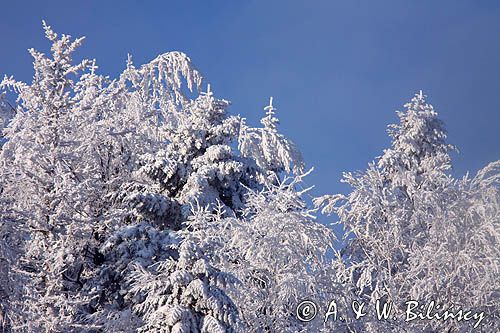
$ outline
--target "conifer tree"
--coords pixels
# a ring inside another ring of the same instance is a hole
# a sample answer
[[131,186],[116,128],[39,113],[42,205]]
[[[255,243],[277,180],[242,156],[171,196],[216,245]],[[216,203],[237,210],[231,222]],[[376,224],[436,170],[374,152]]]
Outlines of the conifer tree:
[[304,164],[302,156],[296,145],[278,132],[277,128],[279,121],[275,114],[276,109],[273,105],[273,98],[270,96],[269,105],[264,108],[266,114],[261,120],[263,128],[253,128],[248,126],[243,122],[241,128],[239,138],[239,146],[242,156],[248,157],[254,160],[260,169],[259,176],[261,182],[268,182],[275,183],[281,179],[286,174],[294,173],[299,174],[304,172]]
[[0,94],[0,149],[5,142],[4,135],[3,131],[8,125],[13,117],[15,113],[15,112],[14,108],[10,105],[3,94]]
[[[391,302],[398,311],[397,321],[379,321],[373,316],[367,316],[365,320],[352,323],[356,330],[372,332],[383,330],[393,332],[430,330],[469,329],[468,325],[455,322],[423,321],[406,323],[404,315],[405,303],[409,300],[418,300],[422,302],[439,301],[443,304],[461,304],[459,300],[464,300],[458,290],[473,289],[479,278],[468,274],[459,282],[460,288],[453,292],[451,286],[441,289],[439,281],[452,277],[440,268],[451,269],[455,260],[441,260],[440,253],[445,257],[450,255],[450,243],[467,246],[460,235],[459,224],[468,224],[469,216],[463,209],[485,209],[495,211],[495,204],[477,201],[473,205],[460,182],[450,176],[451,163],[449,152],[453,147],[446,143],[446,133],[432,106],[426,103],[424,95],[420,92],[407,104],[405,112],[397,112],[401,123],[389,126],[389,133],[392,139],[392,147],[386,150],[376,163],[371,163],[366,171],[356,174],[346,173],[343,180],[353,188],[348,196],[341,195],[327,196],[316,200],[316,204],[323,207],[323,212],[335,212],[346,229],[346,243],[343,254],[355,296],[373,302]],[[485,255],[464,263],[464,268],[471,271],[477,263],[482,267],[490,267],[489,255]],[[476,230],[492,227],[491,217],[475,217]],[[478,237],[478,246],[488,252],[496,252],[492,243],[486,238]],[[490,303],[482,296],[468,298],[469,303],[479,309]],[[498,192],[489,185],[481,189],[497,196]],[[493,283],[492,277],[485,274],[483,283]],[[441,272],[438,278],[434,272]],[[429,275],[434,278],[424,278]]]
[[189,215],[190,207],[197,200],[204,205],[215,204],[217,199],[225,204],[230,211],[241,207],[241,197],[244,190],[243,184],[252,185],[250,177],[253,171],[250,166],[235,153],[230,144],[238,134],[239,118],[227,115],[228,101],[215,99],[209,87],[207,93],[203,93],[197,98],[184,105],[175,117],[176,127],[169,130],[168,139],[164,146],[154,153],[145,154],[140,157],[141,166],[138,172],[139,179],[125,188],[127,194],[124,199],[132,204],[139,219],[145,219],[162,227],[179,229],[181,224]]
[[[313,332],[468,332],[480,324],[483,331],[499,331],[499,180],[499,161],[488,164],[472,178],[454,179],[444,125],[421,91],[399,113],[399,123],[388,126],[392,145],[363,172],[345,174],[343,181],[352,186],[351,194],[317,197],[313,209],[305,198],[310,188],[303,188],[304,162],[298,148],[278,130],[279,121],[271,97],[258,129],[247,125],[245,119],[230,114],[228,101],[216,98],[208,84],[202,92],[202,76],[184,52],[168,52],[137,68],[129,55],[124,71],[115,79],[98,74],[95,59],[73,63],[74,54],[83,39],[57,34],[44,22],[45,35],[51,43],[50,55],[32,49],[34,76],[29,85],[5,76],[0,87],[19,96],[11,105],[0,91],[0,333],[37,332]],[[485,313],[479,322],[424,320],[406,322],[401,310],[409,299]],[[343,319],[325,322],[323,307],[335,298],[339,309],[349,309],[354,298],[368,303],[373,310],[377,300],[394,303],[397,320],[377,320],[373,311],[359,320],[342,310]],[[320,206],[325,213],[336,213],[345,229],[342,251],[331,248],[336,240],[332,230],[314,219]],[[318,317],[307,324],[297,319],[296,306],[303,299],[315,300],[320,310]]]
[[268,184],[261,190],[252,190],[247,195],[245,207],[240,217],[225,216],[220,210],[204,219],[194,219],[189,223],[187,239],[195,239],[203,251],[210,254],[211,264],[239,281],[233,287],[224,289],[237,306],[243,331],[274,332],[320,331],[340,327],[332,322],[325,324],[321,319],[305,324],[295,318],[295,308],[302,299],[312,298],[319,303],[327,303],[335,296],[339,296],[342,290],[336,277],[339,272],[338,261],[329,259],[334,250],[330,247],[335,238],[331,230],[315,221],[314,210],[308,207],[301,197],[310,189],[300,189],[304,175],[284,178],[277,183]]
[[198,207],[189,218],[190,230],[180,231],[179,235],[183,238],[180,243],[174,247],[178,253],[178,257],[161,260],[146,268],[142,266],[136,266],[136,270],[128,276],[132,287],[129,291],[141,300],[132,307],[143,317],[144,325],[139,328],[138,332],[235,332],[240,325],[237,307],[227,295],[224,289],[229,288],[233,289],[236,282],[234,278],[212,266],[211,261],[212,254],[206,248],[201,245],[203,241],[197,234],[192,233],[194,225],[209,223],[213,215],[208,207],[202,208]]
[[[11,217],[21,226],[17,231],[26,239],[22,255],[17,266],[17,290],[24,284],[24,290],[20,290],[21,295],[10,300],[16,303],[16,310],[11,312],[11,316],[21,316],[25,318],[16,320],[16,329],[37,330],[51,330],[59,326],[69,315],[66,310],[67,302],[60,289],[66,281],[79,282],[68,276],[76,272],[68,272],[68,262],[72,261],[72,251],[79,246],[71,243],[80,218],[73,208],[70,200],[73,188],[79,185],[82,179],[75,166],[78,160],[77,145],[73,137],[79,130],[71,114],[75,102],[74,91],[75,84],[74,75],[78,79],[81,71],[85,70],[89,63],[86,59],[76,65],[72,64],[72,55],[84,38],[73,40],[67,35],[58,36],[51,28],[44,23],[46,37],[52,42],[51,58],[33,49],[29,50],[34,59],[35,75],[31,84],[26,84],[7,77],[0,83],[1,88],[12,88],[19,96],[20,106],[18,111],[5,132],[6,143],[2,151],[2,178],[4,195],[10,202]],[[59,320],[55,320],[46,314],[54,312],[60,315]],[[18,327],[23,322],[24,328]]]

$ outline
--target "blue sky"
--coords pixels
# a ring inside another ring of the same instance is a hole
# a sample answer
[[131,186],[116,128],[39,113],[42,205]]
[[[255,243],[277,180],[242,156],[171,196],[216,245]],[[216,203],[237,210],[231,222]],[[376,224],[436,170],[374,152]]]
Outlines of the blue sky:
[[250,123],[257,124],[269,97],[274,96],[282,131],[300,147],[308,165],[315,167],[315,172],[308,178],[308,183],[317,185],[314,194],[343,192],[347,189],[338,182],[343,171],[362,170],[390,144],[385,130],[388,123],[397,121],[395,112],[421,88],[447,125],[450,142],[458,146],[460,153],[453,156],[456,175],[462,175],[468,170],[474,172],[486,163],[500,158],[500,107],[497,103],[500,91],[500,1],[433,1],[429,0],[413,1],[269,1],[11,1],[2,3],[0,25],[0,75],[11,74],[27,82],[32,77],[31,60],[27,50],[30,46],[47,52],[49,46],[43,35],[40,20],[44,19],[58,32],[87,37],[79,56],[97,59],[100,73],[115,76],[124,68],[128,52],[133,55],[135,64],[142,64],[167,51],[178,50],[186,52],[212,85],[217,96],[232,101],[231,111],[247,118]]

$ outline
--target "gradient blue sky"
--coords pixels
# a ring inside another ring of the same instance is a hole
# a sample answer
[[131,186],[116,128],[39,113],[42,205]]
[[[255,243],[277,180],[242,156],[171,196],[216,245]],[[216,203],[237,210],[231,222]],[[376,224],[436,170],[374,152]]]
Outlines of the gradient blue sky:
[[246,117],[251,124],[257,124],[269,97],[274,96],[281,123],[281,130],[300,147],[308,165],[315,167],[315,172],[308,178],[308,183],[317,185],[314,194],[344,192],[347,188],[339,183],[342,172],[363,169],[390,144],[385,130],[388,123],[397,121],[395,112],[421,88],[446,123],[450,142],[458,146],[460,153],[453,156],[456,176],[469,170],[473,172],[490,161],[500,158],[500,107],[497,103],[500,95],[500,1],[434,1],[430,0],[410,1],[229,1],[5,1],[1,4],[0,31],[0,75],[13,74],[19,79],[29,81],[32,75],[31,59],[27,51],[31,46],[47,52],[49,46],[43,35],[41,20],[45,19],[56,31],[88,38],[78,55],[97,59],[100,72],[114,77],[124,68],[127,53],[131,53],[137,65],[149,61],[162,52],[177,50],[186,52],[212,85],[216,95],[232,101],[232,112]]

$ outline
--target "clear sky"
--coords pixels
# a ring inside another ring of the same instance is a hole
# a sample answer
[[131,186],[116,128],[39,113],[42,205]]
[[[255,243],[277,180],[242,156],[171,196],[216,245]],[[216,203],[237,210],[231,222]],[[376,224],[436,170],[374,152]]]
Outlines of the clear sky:
[[422,0],[368,1],[305,1],[230,1],[2,1],[0,8],[0,75],[11,74],[27,82],[32,77],[31,59],[27,51],[31,46],[46,52],[49,46],[43,35],[40,20],[44,19],[58,32],[87,37],[79,56],[97,59],[100,73],[115,76],[124,68],[128,52],[132,55],[137,66],[167,51],[178,50],[186,52],[212,85],[216,96],[232,101],[232,112],[246,117],[250,123],[256,125],[270,96],[274,96],[282,131],[300,147],[308,165],[315,167],[315,172],[308,178],[308,183],[317,185],[314,194],[343,192],[347,189],[338,182],[343,171],[363,170],[390,143],[385,131],[387,124],[397,121],[395,112],[421,88],[447,125],[450,142],[458,146],[460,153],[453,156],[456,176],[462,175],[468,170],[474,172],[486,163],[500,158],[500,52],[500,1]]

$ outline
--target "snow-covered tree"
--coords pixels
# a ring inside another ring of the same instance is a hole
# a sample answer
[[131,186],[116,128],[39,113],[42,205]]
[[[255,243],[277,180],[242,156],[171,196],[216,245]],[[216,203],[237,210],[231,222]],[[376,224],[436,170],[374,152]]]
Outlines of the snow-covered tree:
[[[482,276],[458,273],[463,280],[453,288],[448,284],[446,289],[437,288],[443,279],[452,279],[454,262],[437,255],[443,251],[449,256],[453,247],[455,252],[464,247],[471,247],[461,240],[457,247],[462,231],[456,227],[468,220],[468,209],[483,209],[494,212],[497,208],[489,202],[475,202],[480,206],[467,209],[472,203],[461,187],[447,172],[451,167],[449,151],[452,147],[445,142],[446,135],[442,124],[432,106],[426,103],[421,91],[407,104],[405,112],[397,112],[401,123],[390,126],[389,132],[392,138],[392,148],[386,150],[376,163],[371,163],[366,171],[356,174],[346,173],[343,180],[353,188],[349,195],[326,196],[316,201],[317,205],[322,205],[325,212],[335,212],[346,229],[346,244],[343,254],[351,275],[350,280],[356,295],[374,303],[379,300],[392,302],[401,312],[408,300],[429,301],[438,300],[446,304],[467,304],[480,309],[491,303],[482,297],[471,297],[464,303],[460,290],[475,289],[475,284],[494,283],[490,274]],[[422,321],[411,325],[405,323],[400,311],[397,322],[377,321],[373,316],[364,321],[367,326],[357,327],[362,331],[389,331],[406,332],[411,326],[413,330],[450,328],[458,323],[445,323]],[[492,269],[489,254],[467,261],[461,261],[467,271],[478,265]],[[474,220],[477,225],[471,232],[493,227],[491,218],[482,219],[476,216]],[[479,248],[495,252],[493,240],[481,237],[481,245],[476,244],[475,251]],[[429,273],[436,281],[425,278]],[[467,329],[468,325],[462,325],[462,329]],[[487,192],[495,191],[482,188]]]
[[142,223],[119,228],[111,234],[92,257],[98,259],[92,276],[86,280],[80,291],[78,303],[75,307],[78,311],[80,326],[88,330],[95,329],[116,332],[135,332],[143,324],[143,320],[132,311],[131,306],[141,301],[130,292],[131,285],[126,281],[127,277],[135,271],[135,267],[147,267],[158,261],[177,257],[177,251],[178,237],[167,230],[161,231],[150,225]]
[[[98,248],[119,219],[108,212],[111,202],[109,198],[130,175],[134,167],[133,156],[140,140],[135,136],[126,137],[127,132],[115,130],[129,128],[135,119],[125,117],[128,97],[125,84],[97,75],[95,61],[85,60],[74,66],[71,57],[84,38],[73,40],[65,34],[60,37],[44,23],[46,37],[52,42],[51,57],[32,49],[35,74],[30,85],[6,77],[1,84],[1,88],[9,88],[18,94],[18,111],[5,131],[6,144],[2,150],[2,207],[7,207],[3,219],[4,230],[9,227],[16,229],[17,244],[20,255],[16,264],[16,285],[26,287],[11,298],[17,303],[17,329],[34,330],[79,330],[73,326],[81,302],[74,299],[86,280],[94,275],[94,266],[100,255]],[[51,318],[48,312],[58,314],[57,319]],[[29,316],[33,317],[28,324],[24,323]]]
[[[399,309],[408,299],[445,304],[485,313],[481,330],[499,331],[499,164],[494,161],[472,178],[455,179],[450,175],[451,161],[442,122],[421,91],[398,113],[399,123],[389,127],[392,144],[366,171],[343,176],[352,189],[350,194],[317,198],[313,209],[304,197],[309,189],[303,187],[304,163],[297,147],[277,130],[279,122],[271,97],[259,129],[248,126],[243,118],[229,114],[229,102],[215,97],[209,85],[201,92],[202,76],[185,53],[168,52],[137,68],[129,55],[124,71],[115,79],[98,74],[96,61],[84,60],[74,65],[73,56],[83,39],[57,34],[44,23],[45,34],[51,43],[50,54],[29,50],[34,59],[34,77],[29,85],[5,76],[0,87],[18,95],[16,103],[8,103],[0,93],[0,332],[123,332],[309,332],[313,331],[388,332],[467,332],[475,323],[432,321],[404,322],[403,315],[392,321],[378,321],[372,313],[359,321],[343,311],[343,320],[324,322],[324,307],[334,298],[341,309],[348,309],[353,298],[373,303],[380,299],[392,302]],[[331,248],[336,239],[331,229],[314,220],[319,206],[327,213],[336,213],[346,229],[342,252]],[[296,307],[304,299],[316,300],[322,313],[307,324],[296,319]]]
[[[8,323],[7,312],[8,288],[8,282],[9,277],[8,273],[10,262],[13,258],[12,253],[13,250],[10,245],[9,239],[14,231],[11,227],[11,225],[7,225],[5,218],[8,209],[6,200],[4,199],[3,190],[3,181],[0,181],[0,281],[5,282],[0,284],[0,332],[7,332]],[[4,95],[0,93],[0,150],[5,142],[3,131],[8,125],[15,113],[14,110],[6,100]]]
[[276,183],[284,173],[289,173],[293,172],[297,174],[304,172],[304,164],[302,156],[296,145],[277,131],[279,120],[275,115],[276,108],[273,105],[273,98],[270,96],[269,105],[264,108],[266,112],[266,116],[261,119],[262,128],[254,128],[247,126],[243,121],[240,131],[238,148],[240,149],[242,155],[253,159],[261,170],[259,174],[262,182],[267,182]]
[[71,111],[74,104],[74,77],[87,68],[88,61],[84,60],[76,65],[72,64],[72,55],[83,39],[71,40],[70,36],[64,35],[60,37],[48,26],[44,24],[46,36],[52,43],[51,58],[33,49],[29,50],[34,59],[35,74],[31,84],[26,84],[7,77],[0,83],[1,88],[9,88],[18,93],[19,101],[18,111],[5,132],[6,143],[2,151],[2,172],[3,194],[9,201],[11,217],[18,225],[18,232],[26,238],[24,252],[20,260],[23,264],[18,265],[18,284],[24,284],[23,299],[13,298],[17,304],[16,315],[23,313],[24,318],[17,320],[16,325],[24,324],[27,329],[49,330],[59,324],[46,315],[46,311],[65,311],[57,304],[66,302],[61,294],[52,299],[54,285],[50,282],[63,280],[67,262],[58,255],[64,256],[63,252],[53,253],[56,248],[63,249],[70,244],[65,243],[76,230],[80,217],[75,211],[71,202],[72,189],[82,181],[75,167],[77,146],[73,136],[79,129],[72,118]]
[[[228,116],[226,110],[228,102],[214,98],[209,86],[198,98],[188,101],[173,111],[175,115],[169,116],[176,121],[176,126],[169,129],[163,128],[167,140],[164,147],[151,154],[145,154],[140,157],[141,164],[136,180],[125,187],[124,201],[131,203],[139,220],[152,224],[159,228],[178,229],[182,227],[182,221],[191,220],[192,206],[202,206],[209,210],[217,209],[226,216],[241,215],[241,211],[245,206],[246,194],[249,190],[262,188],[256,174],[279,176],[278,172],[291,171],[291,155],[281,156],[281,161],[286,167],[276,168],[271,165],[259,165],[249,156],[241,158],[231,145],[239,133],[240,121],[238,117]],[[155,268],[152,273],[142,268],[143,275],[134,276],[132,280],[139,277],[169,276],[173,270],[190,270],[182,260],[186,248],[180,246],[179,259],[168,258],[170,270],[163,269],[159,271]],[[150,319],[157,317],[150,312],[158,309],[141,306],[141,314],[148,323],[145,327],[153,327]],[[188,233],[182,231],[178,234],[185,238],[182,244],[197,244],[201,240],[193,241],[192,229],[188,228]],[[167,290],[150,290],[151,298],[144,302],[154,302],[157,293],[167,295]],[[272,136],[279,139],[283,145],[289,144],[283,136],[277,133],[276,129],[272,127]],[[149,284],[146,282],[136,283],[136,289]],[[191,323],[196,326],[202,321],[195,315],[196,320]],[[177,299],[170,297],[171,302],[181,302]],[[266,157],[271,161],[272,153]],[[295,156],[300,156],[295,149]],[[209,280],[213,277],[207,276]],[[166,311],[164,306],[162,312]]]
[[208,90],[195,99],[187,102],[170,117],[174,119],[165,130],[166,142],[156,151],[140,156],[140,166],[136,180],[124,188],[124,200],[132,204],[137,216],[140,220],[146,219],[162,227],[178,229],[190,214],[190,207],[196,201],[204,205],[215,204],[218,199],[225,204],[231,212],[241,207],[243,194],[245,190],[244,185],[253,187],[255,182],[252,178],[255,173],[252,166],[246,159],[239,157],[231,146],[238,133],[240,122],[239,118],[227,114],[228,101],[214,99],[209,85]]
[[[53,42],[52,51],[53,58],[48,58],[44,54],[32,49],[30,51],[34,59],[35,74],[31,85],[15,81],[11,78],[6,77],[1,84],[1,88],[11,88],[19,94],[19,98],[23,112],[18,112],[6,132],[7,143],[2,151],[4,163],[8,165],[6,172],[11,171],[11,177],[15,177],[16,185],[23,187],[24,192],[16,203],[20,205],[25,205],[31,208],[25,210],[33,224],[33,228],[39,229],[41,233],[48,232],[57,227],[57,219],[62,217],[57,209],[64,200],[60,197],[59,188],[64,181],[62,174],[69,173],[71,159],[68,152],[73,145],[69,136],[74,130],[69,119],[70,108],[73,103],[70,93],[74,81],[69,77],[86,67],[86,60],[77,65],[71,64],[71,55],[83,39],[78,39],[72,42],[67,35],[57,40],[57,36],[48,26],[44,26],[47,38]],[[21,201],[22,196],[34,202]]]
[[337,277],[339,261],[330,261],[329,254],[333,253],[332,247],[334,236],[330,229],[315,221],[314,210],[308,208],[302,197],[309,189],[300,189],[303,176],[297,176],[269,184],[261,190],[249,191],[241,217],[225,217],[222,206],[214,213],[210,214],[205,210],[203,215],[195,214],[188,224],[186,238],[197,243],[209,257],[212,265],[238,279],[237,288],[227,288],[227,292],[236,305],[242,321],[242,332],[292,332],[317,330],[328,327],[320,320],[304,324],[295,318],[295,309],[301,300],[308,298],[327,304],[333,298],[339,296],[342,289],[339,285]]
[[[72,65],[72,54],[80,44],[83,38],[72,41],[68,35],[59,36],[43,23],[47,38],[52,42],[51,57],[30,49],[34,59],[35,76],[30,86],[6,77],[0,87],[12,89],[19,97],[19,110],[5,132],[7,142],[2,152],[2,212],[9,212],[2,215],[2,236],[7,227],[16,226],[18,237],[26,239],[21,246],[25,250],[21,262],[17,264],[17,285],[27,284],[17,295],[18,308],[30,308],[21,315],[18,324],[32,314],[33,318],[25,330],[58,330],[83,329],[72,325],[85,316],[85,298],[93,296],[75,293],[89,291],[83,288],[87,279],[93,283],[96,277],[104,279],[101,270],[109,267],[103,264],[102,246],[114,229],[124,226],[123,212],[112,208],[113,199],[136,168],[138,157],[148,152],[155,152],[167,138],[158,135],[158,128],[167,125],[150,123],[149,111],[162,103],[179,105],[179,75],[189,75],[184,67],[189,59],[181,53],[166,54],[136,71],[129,60],[126,70],[119,80],[112,80],[96,74],[96,62],[85,60],[76,65]],[[46,310],[58,313],[58,320],[46,315]],[[201,78],[196,72],[191,75],[199,86]],[[73,296],[80,299],[66,301]],[[153,75],[154,69],[158,71],[157,77]],[[168,126],[176,127],[167,120]]]
[[[3,217],[6,209],[6,202],[0,202],[0,333],[8,333],[10,325],[9,310],[10,289],[12,285],[10,278],[10,271],[16,258],[17,253],[16,248],[17,242],[16,231],[12,224],[8,223],[7,219]],[[0,200],[2,200],[1,193],[0,194]]]
[[3,94],[1,94],[0,97],[0,149],[5,142],[3,131],[8,125],[14,116],[15,112],[14,108],[10,105]]
[[130,282],[132,286],[130,292],[141,301],[134,306],[134,310],[143,317],[144,325],[139,328],[138,332],[227,332],[235,331],[238,323],[238,315],[237,308],[223,290],[229,284],[234,283],[234,279],[210,265],[209,260],[210,254],[206,252],[190,237],[183,240],[178,248],[179,257],[175,259],[170,258],[156,263],[146,269],[141,266],[137,266],[136,271],[129,275]]
[[[447,307],[452,305],[456,308],[484,313],[484,318],[477,329],[488,333],[500,330],[500,302],[498,282],[500,278],[500,249],[498,245],[500,240],[500,161],[495,161],[479,171],[475,177],[458,180],[448,192],[451,199],[447,201],[447,207],[428,217],[433,219],[429,237],[423,245],[413,249],[409,262],[410,269],[408,281],[405,285],[410,296],[424,304],[434,301]],[[415,323],[416,328],[423,330],[468,332],[474,329],[476,320],[467,323],[451,321],[445,323],[436,321]]]

